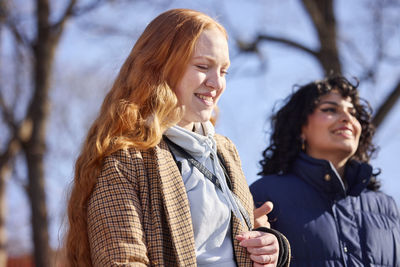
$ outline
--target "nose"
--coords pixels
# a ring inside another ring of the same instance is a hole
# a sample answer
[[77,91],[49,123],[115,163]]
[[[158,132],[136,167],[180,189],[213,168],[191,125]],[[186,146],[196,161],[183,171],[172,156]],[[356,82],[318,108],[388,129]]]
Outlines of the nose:
[[223,88],[225,80],[225,77],[216,72],[208,73],[207,78],[205,82],[205,85],[210,88],[217,90],[219,90]]
[[350,122],[352,121],[354,117],[352,115],[349,111],[342,111],[341,114],[341,120],[344,122]]

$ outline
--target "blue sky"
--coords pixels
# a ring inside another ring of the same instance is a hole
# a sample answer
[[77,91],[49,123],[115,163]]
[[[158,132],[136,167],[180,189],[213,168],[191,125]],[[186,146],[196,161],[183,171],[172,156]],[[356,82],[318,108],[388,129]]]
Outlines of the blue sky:
[[[244,40],[250,40],[262,30],[296,39],[311,47],[318,46],[313,31],[298,1],[293,0],[245,1],[209,1],[173,1],[169,7],[152,6],[147,3],[131,4],[107,6],[85,18],[69,23],[58,51],[54,75],[54,87],[51,93],[52,107],[48,136],[49,153],[46,158],[46,170],[52,245],[56,247],[59,243],[62,230],[61,222],[65,217],[65,209],[68,187],[73,175],[73,165],[88,127],[95,115],[108,88],[139,34],[151,19],[166,8],[184,7],[197,9],[217,18],[226,27],[231,38],[239,36]],[[274,106],[290,93],[294,84],[302,84],[322,78],[323,73],[315,61],[308,56],[275,44],[264,44],[261,49],[265,64],[261,65],[258,56],[238,55],[232,42],[230,43],[232,67],[227,78],[227,88],[219,103],[220,117],[217,123],[217,131],[233,140],[237,147],[242,160],[242,166],[249,184],[256,180],[262,151],[267,145],[268,119]],[[400,184],[396,156],[400,148],[400,103],[395,108],[378,131],[375,140],[376,144],[381,148],[377,158],[372,161],[373,166],[383,168],[381,177],[384,191],[392,195],[400,204]],[[16,242],[21,239],[29,242],[29,213],[27,201],[18,182],[10,181],[8,195],[9,202],[8,207],[10,214],[7,222],[10,232],[9,237]],[[367,12],[355,7],[361,0],[352,2],[339,0],[336,7],[342,22],[340,28],[351,29],[340,34],[341,39],[351,38],[356,40],[361,49],[373,49],[361,26],[368,22]],[[361,95],[370,101],[373,107],[377,106],[400,75],[400,68],[386,65],[380,71],[375,85],[360,85]],[[99,35],[90,24],[99,22],[101,16],[100,23],[117,27],[125,32],[126,36],[115,36],[106,31]],[[358,64],[348,60],[345,67],[346,76],[354,76],[361,70]],[[399,41],[394,41],[390,49],[400,51]]]

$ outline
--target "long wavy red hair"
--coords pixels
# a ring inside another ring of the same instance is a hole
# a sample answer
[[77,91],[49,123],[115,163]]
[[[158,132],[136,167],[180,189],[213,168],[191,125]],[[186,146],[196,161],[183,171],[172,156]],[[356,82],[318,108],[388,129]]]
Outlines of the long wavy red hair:
[[89,130],[81,151],[75,165],[75,172],[68,205],[68,228],[66,234],[66,249],[69,266],[92,266],[87,231],[87,204],[101,170],[103,160],[108,155],[120,149],[126,149],[132,147],[143,150],[153,147],[159,143],[165,130],[178,122],[182,116],[182,111],[179,107],[177,98],[173,90],[182,76],[193,52],[196,41],[203,30],[212,27],[217,27],[227,36],[225,29],[218,23],[207,15],[197,11],[185,9],[174,9],[162,13],[149,24],[137,41],[123,65],[111,89],[106,96],[98,116]]

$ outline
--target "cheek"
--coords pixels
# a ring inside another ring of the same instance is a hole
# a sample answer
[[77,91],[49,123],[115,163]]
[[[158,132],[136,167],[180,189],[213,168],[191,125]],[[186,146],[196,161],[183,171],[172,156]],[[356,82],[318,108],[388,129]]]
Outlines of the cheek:
[[361,124],[357,121],[355,121],[354,126],[357,131],[357,140],[359,140],[362,130],[362,128]]
[[225,86],[220,90],[219,90],[218,94],[218,98],[223,94],[225,90]]
[[183,97],[181,88],[180,86],[182,85],[178,85],[178,86],[174,91],[179,103],[182,103]]
[[218,94],[217,92],[218,96],[219,98],[222,94],[222,92],[223,94],[226,88],[226,81],[224,81],[222,85],[222,89],[218,90]]
[[180,83],[179,83],[174,91],[180,103],[184,103],[188,98],[190,94],[190,82],[186,79],[182,79]]

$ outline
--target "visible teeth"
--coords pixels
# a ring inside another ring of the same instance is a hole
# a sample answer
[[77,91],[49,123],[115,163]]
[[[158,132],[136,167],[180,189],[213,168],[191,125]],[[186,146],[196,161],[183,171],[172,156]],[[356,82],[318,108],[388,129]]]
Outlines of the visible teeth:
[[204,96],[205,95],[196,94],[199,98],[203,99],[203,100],[211,102],[213,100],[212,97]]
[[348,129],[344,130],[337,130],[336,133],[341,134],[352,135],[352,131]]

